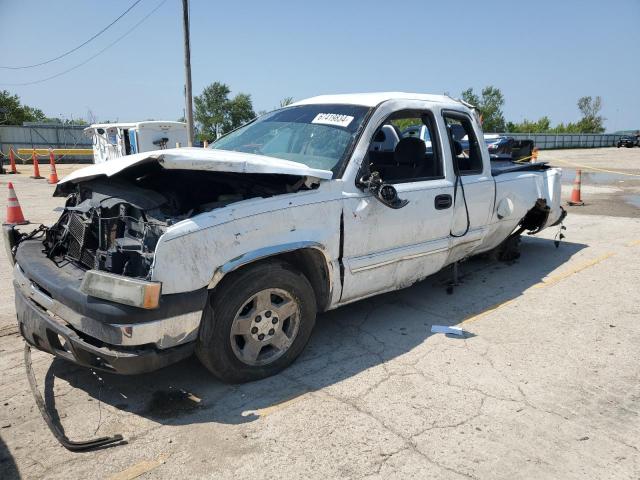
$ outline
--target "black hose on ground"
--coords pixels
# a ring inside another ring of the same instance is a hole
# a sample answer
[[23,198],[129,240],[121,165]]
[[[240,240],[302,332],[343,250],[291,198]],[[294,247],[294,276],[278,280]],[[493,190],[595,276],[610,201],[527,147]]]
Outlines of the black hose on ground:
[[122,435],[118,434],[111,437],[101,437],[84,441],[71,441],[65,434],[61,426],[54,422],[53,418],[49,412],[43,398],[38,389],[32,366],[31,351],[29,344],[25,343],[24,355],[25,365],[28,381],[37,406],[46,424],[56,439],[62,446],[71,451],[76,452],[85,451],[124,443]]

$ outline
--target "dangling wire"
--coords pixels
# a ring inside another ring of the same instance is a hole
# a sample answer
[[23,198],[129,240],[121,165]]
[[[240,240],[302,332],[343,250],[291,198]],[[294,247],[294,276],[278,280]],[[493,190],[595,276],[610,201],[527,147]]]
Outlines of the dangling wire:
[[456,199],[457,197],[458,183],[460,186],[464,203],[466,216],[466,220],[467,224],[465,230],[462,234],[454,234],[450,228],[450,235],[455,238],[459,238],[465,236],[468,232],[470,228],[470,218],[468,206],[465,192],[464,187],[458,167],[456,161],[455,169],[456,177],[454,185],[454,199],[453,203],[454,213],[454,219],[455,217],[455,213]]

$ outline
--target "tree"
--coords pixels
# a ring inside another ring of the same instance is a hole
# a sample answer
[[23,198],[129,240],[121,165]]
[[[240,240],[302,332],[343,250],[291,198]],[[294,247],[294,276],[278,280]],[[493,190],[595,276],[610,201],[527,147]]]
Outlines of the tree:
[[581,132],[590,133],[601,133],[605,131],[604,124],[605,119],[600,113],[602,106],[602,100],[600,96],[593,98],[590,96],[586,96],[578,99],[577,105],[582,115],[582,119],[578,122]]
[[506,131],[513,133],[554,133],[558,134],[569,133],[603,133],[605,129],[603,125],[605,118],[599,115],[602,105],[601,97],[581,97],[577,103],[579,109],[583,117],[578,122],[560,123],[553,127],[549,118],[546,115],[535,122],[530,121],[526,119],[519,123],[509,122],[506,125]]
[[481,98],[476,95],[471,87],[461,93],[464,101],[473,105],[477,108],[482,117],[483,130],[487,132],[503,132],[505,129],[505,121],[502,109],[504,102],[503,94],[499,88],[492,86],[485,86],[481,92]]
[[284,97],[280,102],[280,108],[283,108],[292,104],[294,101],[293,97]]
[[542,116],[539,120],[535,121],[531,121],[525,118],[521,123],[507,122],[506,127],[506,132],[517,133],[545,133],[551,131],[550,123],[551,122],[548,116]]
[[42,123],[53,124],[68,126],[78,125],[81,126],[88,125],[88,122],[81,118],[76,119],[70,118],[72,119],[64,118],[51,117],[47,117],[42,120]]
[[473,88],[467,88],[469,89],[463,91],[461,95],[462,99],[466,102],[474,106],[479,109],[480,105],[480,98],[474,93]]
[[11,95],[9,91],[3,89],[0,93],[0,124],[15,125],[21,125],[25,122],[32,122],[43,121],[46,117],[42,110],[21,104],[19,97],[16,95]]
[[215,140],[219,134],[224,134],[242,125],[255,117],[250,94],[239,93],[233,98],[229,100],[230,89],[228,85],[220,82],[215,82],[204,88],[202,94],[194,98],[195,110],[194,117],[198,125],[199,132],[198,137],[202,140]]
[[234,129],[253,119],[256,115],[253,109],[251,97],[249,94],[239,93],[228,103],[228,107],[230,120],[229,131]]

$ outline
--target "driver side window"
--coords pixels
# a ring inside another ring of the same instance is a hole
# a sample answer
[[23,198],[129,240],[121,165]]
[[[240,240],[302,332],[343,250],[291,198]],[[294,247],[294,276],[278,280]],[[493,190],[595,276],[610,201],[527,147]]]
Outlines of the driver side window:
[[423,180],[443,178],[443,167],[441,155],[437,147],[437,137],[435,131],[435,120],[429,111],[404,110],[395,113],[388,117],[376,131],[369,146],[368,161],[371,172],[378,172],[385,183],[405,183]]

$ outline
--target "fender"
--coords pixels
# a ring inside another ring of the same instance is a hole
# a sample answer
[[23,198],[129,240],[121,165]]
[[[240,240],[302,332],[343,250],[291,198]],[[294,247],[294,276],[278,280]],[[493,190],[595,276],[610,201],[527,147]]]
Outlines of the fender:
[[334,266],[326,249],[323,245],[317,242],[309,241],[298,241],[294,242],[260,248],[243,254],[230,260],[216,269],[210,282],[207,287],[209,290],[215,288],[220,282],[225,275],[241,267],[259,260],[285,253],[306,249],[313,249],[319,251],[323,256],[327,268],[329,284],[329,298],[332,298],[334,290]]

